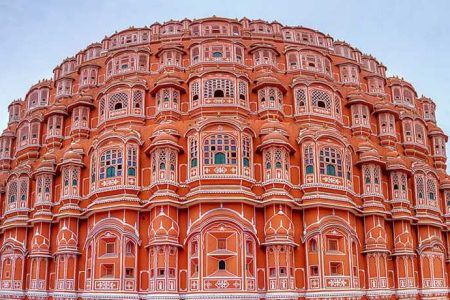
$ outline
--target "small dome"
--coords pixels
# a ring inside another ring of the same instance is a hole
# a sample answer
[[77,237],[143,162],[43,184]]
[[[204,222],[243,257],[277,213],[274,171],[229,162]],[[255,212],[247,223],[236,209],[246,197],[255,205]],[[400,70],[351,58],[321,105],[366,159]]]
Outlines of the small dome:
[[386,154],[387,159],[395,158],[400,155],[398,152],[399,151],[393,150],[392,151],[388,151]]
[[429,123],[428,126],[428,134],[431,136],[443,136],[447,137],[445,133],[444,133],[442,129],[431,123]]
[[55,105],[51,106],[50,111],[51,112],[59,112],[66,113],[66,106],[60,103],[56,103]]
[[158,125],[154,128],[153,135],[154,135],[160,132],[167,132],[175,135],[179,135],[178,129],[174,122],[165,122]]
[[3,130],[2,134],[0,135],[3,136],[15,137],[15,135],[14,131],[11,130],[7,128],[8,129]]
[[269,218],[270,219],[266,222],[264,230],[266,238],[266,243],[277,242],[293,242],[294,238],[294,226],[291,219],[280,209],[276,214]]
[[275,77],[273,73],[265,73],[258,75],[255,81],[256,84],[252,90],[255,91],[267,86],[270,86],[279,88],[281,92],[285,93],[286,89],[283,85],[280,80]]
[[69,150],[72,150],[76,152],[83,153],[84,153],[84,150],[82,146],[76,142],[72,142],[70,146],[69,145]]
[[389,77],[388,80],[388,86],[398,85],[402,86],[406,86],[410,88],[415,94],[415,90],[414,87],[410,83],[406,81],[402,78],[396,77]]
[[388,113],[393,114],[398,117],[398,113],[395,107],[391,102],[382,100],[383,101],[377,101],[374,106],[374,112],[375,114],[387,112]]
[[262,141],[262,143],[268,143],[269,141],[283,143],[288,143],[288,142],[287,138],[280,133],[276,131],[275,131],[263,136]]
[[173,148],[175,148],[179,151],[183,151],[183,149],[179,144],[179,139],[178,135],[163,129],[156,132],[150,137],[151,142],[150,143],[150,144],[145,150],[147,153],[156,147],[160,147],[158,148],[170,146]]
[[430,98],[425,96],[421,96],[421,97],[417,99],[423,102],[427,102],[432,104],[435,105],[434,101]]
[[63,160],[81,160],[82,158],[82,156],[76,152],[74,151],[69,149],[67,152],[66,151],[63,157]]
[[178,138],[174,136],[167,133],[162,133],[153,138],[152,145],[161,144],[167,144],[178,143]]
[[358,89],[353,89],[347,94],[347,98],[351,100],[356,99],[362,98],[363,96],[360,90]]
[[42,159],[38,166],[37,165],[37,170],[48,169],[53,169],[55,161],[56,161],[56,156],[52,153],[45,153],[42,157]]
[[361,152],[360,156],[360,160],[371,160],[375,159],[378,160],[380,159],[380,155],[379,155],[377,150],[375,149],[371,149],[366,151]]
[[169,243],[178,244],[179,229],[178,225],[175,220],[174,220],[163,211],[162,207],[160,213],[153,220],[150,225],[149,232],[149,244],[156,244]]
[[156,85],[161,84],[167,83],[172,84],[176,84],[178,85],[184,81],[180,78],[176,76],[168,75],[164,75],[157,80]]
[[46,152],[48,153],[45,153],[42,157],[43,160],[54,160],[56,159],[56,155],[52,153]]
[[47,113],[46,112],[45,116],[48,117],[52,115],[58,114],[59,115],[67,115],[67,107],[64,105],[60,103],[55,103],[55,104],[51,106]]
[[265,122],[261,127],[260,130],[260,135],[267,134],[274,131],[278,131],[282,133],[282,134],[286,134],[286,130],[283,124],[276,120],[272,121]]
[[369,139],[366,139],[362,141],[358,144],[357,150],[358,149],[357,151],[361,152],[368,151],[374,149],[374,147],[370,141]]
[[295,150],[289,142],[289,140],[283,135],[278,131],[274,131],[262,137],[262,142],[258,147],[258,149],[262,150],[263,149],[269,147],[273,145],[282,145],[286,147],[291,151],[295,151]]
[[[393,157],[388,157],[386,164],[386,168],[388,171],[397,170],[403,170],[408,172],[409,174],[409,165],[408,161],[404,158],[402,158],[397,152],[397,156]],[[395,153],[389,153],[391,155]]]
[[158,78],[153,89],[149,92],[153,95],[155,95],[161,88],[168,87],[172,87],[178,90],[182,93],[186,92],[184,88],[181,84],[183,83],[183,80],[178,77],[171,75],[165,75],[159,78]]
[[441,180],[440,185],[440,189],[450,189],[450,177],[445,177],[445,178]]

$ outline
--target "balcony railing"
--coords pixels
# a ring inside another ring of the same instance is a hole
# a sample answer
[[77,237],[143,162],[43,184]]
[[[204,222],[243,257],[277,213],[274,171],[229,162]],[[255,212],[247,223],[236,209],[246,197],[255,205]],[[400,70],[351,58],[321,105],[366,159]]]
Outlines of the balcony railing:
[[399,288],[410,288],[415,287],[415,279],[412,277],[405,277],[403,278],[399,278]]
[[59,279],[61,280],[56,280],[56,289],[59,290],[74,290],[74,281],[73,279],[69,279],[63,280]]
[[38,290],[42,291],[46,289],[45,284],[45,280],[31,279],[30,289],[34,290]]

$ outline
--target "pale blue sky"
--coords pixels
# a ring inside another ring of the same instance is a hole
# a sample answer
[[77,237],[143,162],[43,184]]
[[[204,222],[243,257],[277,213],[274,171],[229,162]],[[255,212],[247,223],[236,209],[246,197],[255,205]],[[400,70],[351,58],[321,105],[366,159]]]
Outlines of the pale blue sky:
[[388,75],[400,75],[413,84],[418,92],[434,99],[438,106],[437,112],[438,124],[450,135],[450,29],[450,1],[445,0],[361,1],[354,0],[330,1],[284,1],[280,0],[260,1],[171,1],[167,0],[129,1],[108,0],[88,1],[51,0],[47,1],[0,0],[0,125],[2,129],[7,125],[7,106],[14,99],[24,96],[30,86],[43,78],[52,78],[52,69],[65,58],[73,55],[92,42],[101,41],[104,36],[129,27],[149,25],[156,21],[163,22],[171,19],[198,18],[216,15],[225,17],[276,20],[286,25],[303,25],[329,34],[336,39],[345,40],[365,53],[369,53],[376,57],[388,67]]

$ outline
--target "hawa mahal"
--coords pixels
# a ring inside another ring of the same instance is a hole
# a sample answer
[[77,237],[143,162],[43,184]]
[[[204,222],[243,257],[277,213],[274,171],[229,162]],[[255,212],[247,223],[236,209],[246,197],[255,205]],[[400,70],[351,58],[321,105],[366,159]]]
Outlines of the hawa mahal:
[[446,174],[446,134],[436,125],[434,101],[418,95],[414,87],[402,78],[386,76],[386,67],[373,57],[316,30],[260,20],[214,18],[174,21],[120,31],[64,60],[53,71],[53,79],[38,81],[23,98],[10,103],[8,125],[0,137],[0,298],[37,300],[112,299],[239,299],[449,299],[450,179]]

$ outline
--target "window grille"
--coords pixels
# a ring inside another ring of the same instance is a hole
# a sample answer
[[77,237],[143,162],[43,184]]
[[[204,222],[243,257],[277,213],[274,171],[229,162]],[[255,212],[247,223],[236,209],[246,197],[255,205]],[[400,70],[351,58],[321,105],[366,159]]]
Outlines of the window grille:
[[327,110],[331,109],[331,97],[329,93],[325,91],[315,89],[311,91],[311,102],[312,106],[327,109]]
[[123,162],[122,157],[122,151],[115,149],[111,149],[102,153],[100,161],[100,169],[99,176],[101,180],[108,178],[119,176],[122,176],[122,172],[123,168],[122,167]]
[[341,155],[336,149],[329,147],[325,147],[320,150],[319,155],[319,166],[320,174],[325,175],[335,176],[342,177],[342,162]]
[[223,93],[223,97],[234,97],[234,85],[232,80],[228,79],[209,79],[204,82],[204,97],[207,98],[213,98],[217,91],[222,91]]
[[236,139],[230,135],[226,134],[215,134],[210,136],[204,140],[204,165],[222,164],[226,164],[237,165],[237,148]]

